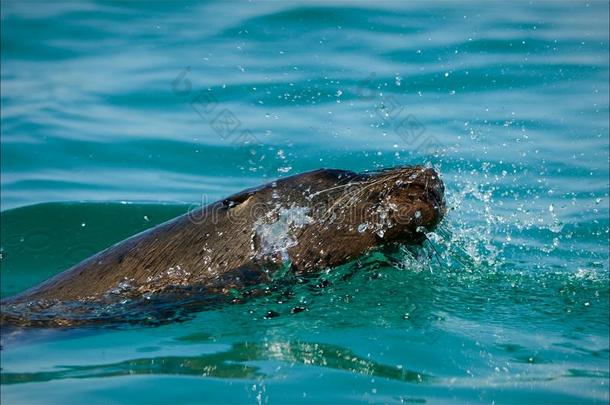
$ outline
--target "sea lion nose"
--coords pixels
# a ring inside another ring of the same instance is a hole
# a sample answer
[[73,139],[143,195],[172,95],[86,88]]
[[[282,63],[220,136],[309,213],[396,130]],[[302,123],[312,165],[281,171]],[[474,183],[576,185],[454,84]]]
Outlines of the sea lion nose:
[[441,215],[444,215],[446,211],[444,194],[445,190],[444,184],[437,172],[431,168],[427,168],[422,171],[418,177],[417,182],[423,186],[428,195],[435,203],[436,207]]

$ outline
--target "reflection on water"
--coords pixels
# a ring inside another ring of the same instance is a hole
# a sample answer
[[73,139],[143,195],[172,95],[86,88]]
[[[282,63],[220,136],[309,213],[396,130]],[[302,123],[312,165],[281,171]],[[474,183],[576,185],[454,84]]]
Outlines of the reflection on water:
[[[415,384],[423,384],[458,387],[462,386],[469,387],[473,384],[483,384],[491,386],[505,382],[506,377],[501,375],[490,376],[479,382],[473,381],[469,375],[448,377],[434,376],[422,371],[412,370],[402,365],[388,365],[362,357],[343,347],[326,344],[296,341],[278,342],[244,342],[234,343],[229,350],[208,354],[184,356],[165,356],[136,358],[113,363],[78,366],[60,365],[56,366],[57,371],[31,372],[2,372],[1,377],[1,384],[13,384],[32,383],[66,379],[79,379],[145,375],[174,375],[206,377],[235,380],[258,380],[276,377],[283,375],[282,366],[292,367],[299,365],[346,372]],[[528,375],[516,375],[509,377],[512,381],[524,383],[550,382],[563,378],[586,378],[598,380],[602,384],[610,378],[608,371],[593,369],[570,369],[564,370],[556,370],[549,372],[533,372]],[[195,333],[175,339],[183,342],[196,343],[209,341],[210,335]],[[514,361],[532,365],[546,363],[533,355],[514,357]],[[504,349],[510,352],[519,352],[527,350],[516,345],[503,345]],[[156,348],[148,348],[140,352],[156,351]]]
[[[347,349],[335,346],[301,342],[275,343],[238,343],[233,345],[231,349],[225,352],[197,356],[175,357],[158,357],[134,359],[111,364],[80,366],[57,366],[63,370],[48,372],[24,373],[1,373],[1,384],[12,384],[47,381],[58,379],[108,377],[144,374],[173,375],[184,375],[236,379],[251,379],[267,376],[257,365],[249,362],[266,361],[278,361],[292,365],[298,364],[321,367],[414,383],[428,382],[432,380],[431,376],[398,366],[385,365],[360,357]],[[186,338],[192,340],[191,336]]]

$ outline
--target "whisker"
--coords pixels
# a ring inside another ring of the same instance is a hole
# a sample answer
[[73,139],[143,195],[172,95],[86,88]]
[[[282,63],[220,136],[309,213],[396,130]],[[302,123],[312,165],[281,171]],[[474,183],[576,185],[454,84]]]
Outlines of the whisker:
[[361,196],[365,192],[372,187],[380,183],[386,182],[398,177],[402,174],[398,172],[398,174],[385,178],[374,180],[363,187],[360,187],[354,194],[347,193],[340,197],[332,206],[328,208],[325,214],[322,219],[325,222],[332,213],[336,206],[342,203],[347,199],[349,199],[348,202],[344,208],[348,208],[357,201],[357,197]]
[[331,191],[336,189],[348,187],[353,185],[356,184],[351,182],[349,183],[332,187],[327,189],[321,190],[309,195],[308,197],[311,198],[315,197],[323,193]]

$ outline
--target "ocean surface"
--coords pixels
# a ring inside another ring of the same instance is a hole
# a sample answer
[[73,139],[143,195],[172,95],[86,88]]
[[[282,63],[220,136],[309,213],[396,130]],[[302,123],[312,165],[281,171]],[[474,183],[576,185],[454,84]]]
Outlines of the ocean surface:
[[[1,335],[1,404],[387,403],[424,404],[609,403],[609,54],[608,2],[335,2],[170,2],[34,1],[1,2],[1,293],[4,298],[35,284],[122,239],[206,203],[273,179],[323,167],[361,171],[408,164],[428,164],[439,170],[446,184],[449,213],[416,256],[405,251],[398,261],[376,253],[321,275],[319,283],[295,286],[290,300],[271,295],[198,313],[191,320],[156,326],[14,331]],[[290,313],[297,304],[306,311]]]

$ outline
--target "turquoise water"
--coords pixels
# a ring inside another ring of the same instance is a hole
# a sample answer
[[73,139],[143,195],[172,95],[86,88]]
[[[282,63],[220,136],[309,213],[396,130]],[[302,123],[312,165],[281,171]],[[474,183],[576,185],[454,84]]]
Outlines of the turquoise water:
[[[272,179],[322,167],[367,170],[398,165],[427,163],[439,169],[446,184],[450,213],[415,259],[407,251],[392,259],[375,253],[319,277],[325,282],[294,286],[291,297],[276,293],[240,304],[203,311],[188,321],[155,327],[36,330],[6,333],[2,337],[1,399],[3,404],[132,403],[607,403],[609,378],[608,191],[609,183],[608,2],[434,3],[316,3],[65,2],[3,1],[1,41],[1,293],[4,297],[27,288],[111,244],[202,204]],[[296,305],[308,310],[291,314]]]

